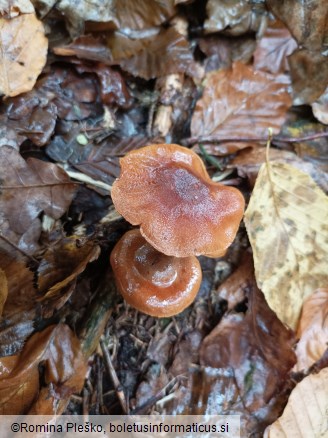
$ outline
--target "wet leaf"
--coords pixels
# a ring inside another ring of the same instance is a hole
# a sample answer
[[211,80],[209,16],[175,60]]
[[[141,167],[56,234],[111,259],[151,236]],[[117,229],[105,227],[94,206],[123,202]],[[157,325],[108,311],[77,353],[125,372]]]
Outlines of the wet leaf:
[[[197,101],[191,123],[191,135],[197,137],[214,135],[219,138],[251,137],[250,138],[267,136],[268,128],[272,127],[275,133],[279,132],[281,126],[284,122],[286,112],[291,104],[291,100],[287,91],[287,85],[284,77],[271,75],[257,71],[239,62],[235,62],[231,70],[209,73],[206,78],[203,96]],[[250,143],[226,143],[214,147],[221,153],[231,153],[251,145]]]
[[247,209],[245,213],[245,223],[253,251],[257,283],[263,291],[270,306],[282,321],[296,329],[304,299],[314,290],[326,284],[327,280],[326,262],[328,251],[327,233],[328,199],[308,175],[287,164],[274,162],[266,162],[261,168]]
[[8,294],[4,308],[3,317],[10,318],[17,313],[35,309],[36,290],[34,284],[33,272],[28,268],[26,262],[18,251],[13,247],[8,245],[4,245],[0,237],[0,267],[6,275],[8,286]]
[[23,93],[32,89],[35,83],[37,78],[45,64],[47,54],[48,42],[44,34],[44,29],[42,23],[38,20],[34,14],[25,14],[9,20],[0,17],[0,39],[2,42],[0,61],[0,94],[7,96],[14,96]]
[[71,183],[65,171],[54,164],[45,162],[32,158],[25,161],[15,149],[5,146],[0,148],[1,178],[1,191],[0,200],[1,222],[8,224],[8,228],[2,230],[4,233],[8,229],[20,236],[27,231],[35,219],[43,212],[55,219],[59,219],[66,211],[72,200],[75,190],[75,185]]
[[246,0],[224,0],[220,1],[214,0],[209,0],[206,7],[207,15],[209,18],[205,21],[204,26],[206,32],[211,33],[228,29],[230,35],[241,35],[251,30],[256,31],[260,25],[261,19],[261,15],[264,16],[264,14],[258,13],[258,9],[252,7],[252,5]]
[[297,43],[292,37],[288,29],[280,21],[276,20],[272,23],[271,23],[262,37],[259,41],[254,54],[254,65],[255,69],[266,71],[273,74],[284,73],[289,70],[289,66],[287,58],[297,47]]
[[313,374],[308,376],[297,385],[292,392],[289,398],[288,403],[281,417],[274,423],[265,430],[264,438],[273,438],[296,437],[304,438],[309,436],[314,437],[323,437],[327,436],[328,430],[327,420],[328,404],[328,368],[324,368],[317,374]]
[[299,371],[307,369],[322,357],[328,347],[328,289],[319,289],[306,299],[303,305],[302,312],[298,329],[297,334],[300,339],[297,345],[296,350],[297,359],[296,370]]
[[[20,414],[27,413],[39,394],[39,372],[38,368],[40,363],[44,363],[44,379],[48,387],[48,396],[47,409],[41,413],[50,415],[54,413],[59,399],[62,403],[74,392],[80,390],[83,383],[86,370],[85,362],[80,349],[80,343],[68,326],[61,324],[55,326],[51,326],[41,332],[35,334],[29,339],[20,355],[15,357],[0,358],[0,369],[4,369],[6,363],[11,362],[11,368],[4,373],[0,374],[0,414]],[[43,409],[40,405],[36,403],[38,410]],[[33,414],[39,413],[34,409]]]

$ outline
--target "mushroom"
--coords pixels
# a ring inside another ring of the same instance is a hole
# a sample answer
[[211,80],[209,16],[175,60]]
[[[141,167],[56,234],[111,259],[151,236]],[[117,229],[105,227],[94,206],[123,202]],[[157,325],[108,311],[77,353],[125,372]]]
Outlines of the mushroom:
[[192,151],[184,147],[173,144],[156,144],[132,151],[120,160],[121,168],[120,177],[114,182],[111,195],[116,209],[127,221],[134,225],[140,225],[140,232],[150,244],[159,251],[167,255],[178,257],[189,257],[193,255],[205,255],[211,257],[223,256],[234,239],[244,212],[244,199],[242,195],[237,189],[213,182],[210,178],[201,159]]
[[135,229],[125,233],[115,246],[110,256],[110,260],[118,289],[128,304],[149,315],[159,317],[168,317],[179,313],[192,303],[199,289],[202,277],[201,267],[196,257],[178,258],[161,254],[144,239],[139,230]]

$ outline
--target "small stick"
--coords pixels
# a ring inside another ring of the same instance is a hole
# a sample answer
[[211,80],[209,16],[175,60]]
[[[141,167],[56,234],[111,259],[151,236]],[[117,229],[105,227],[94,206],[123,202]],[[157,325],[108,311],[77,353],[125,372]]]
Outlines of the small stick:
[[108,350],[105,344],[104,339],[100,339],[100,344],[102,351],[104,359],[105,366],[107,371],[111,378],[118,398],[121,406],[125,415],[129,414],[128,413],[128,407],[123,388],[118,378],[110,357]]

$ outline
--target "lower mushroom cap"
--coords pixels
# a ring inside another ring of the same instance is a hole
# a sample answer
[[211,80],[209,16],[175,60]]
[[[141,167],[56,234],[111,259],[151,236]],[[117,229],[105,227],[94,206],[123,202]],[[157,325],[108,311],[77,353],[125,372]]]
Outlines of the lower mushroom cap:
[[192,303],[199,289],[202,277],[200,264],[196,257],[177,258],[160,253],[145,240],[139,230],[131,230],[121,238],[112,251],[110,259],[118,289],[128,304],[149,315],[159,317],[169,317],[181,312]]

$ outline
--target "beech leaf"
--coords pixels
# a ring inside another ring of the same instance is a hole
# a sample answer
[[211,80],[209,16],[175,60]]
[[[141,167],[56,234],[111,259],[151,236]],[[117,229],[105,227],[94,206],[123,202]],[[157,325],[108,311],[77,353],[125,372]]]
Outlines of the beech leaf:
[[31,90],[35,83],[45,64],[47,55],[48,41],[44,34],[43,24],[38,20],[34,14],[24,14],[9,20],[0,17],[0,39],[1,43],[0,60],[0,94],[7,96],[14,96]]
[[[266,136],[269,127],[273,128],[274,133],[278,133],[285,119],[286,112],[291,104],[291,100],[287,90],[286,78],[282,75],[276,76],[257,71],[239,62],[235,62],[230,70],[225,70],[211,73],[207,75],[203,96],[197,101],[191,123],[191,133],[193,137],[197,137],[214,135],[219,138],[252,137],[250,138]],[[229,154],[250,144],[248,143],[228,143],[223,146]],[[219,146],[223,152],[225,151]]]
[[286,407],[281,417],[265,430],[264,434],[264,438],[275,438],[298,437],[302,438],[311,437],[326,437],[328,433],[327,413],[328,411],[328,368],[324,368],[317,374],[308,376],[295,387],[290,396]]
[[281,320],[295,329],[300,315],[303,301],[312,291],[327,284],[327,269],[328,241],[327,236],[328,198],[315,183],[310,176],[285,163],[272,162],[268,161],[262,165],[247,209],[245,213],[245,223],[253,251],[256,277],[258,285],[264,293],[268,303]]
[[6,274],[1,268],[0,270],[0,317],[1,317],[4,305],[8,295],[8,284]]
[[0,212],[0,219],[7,220],[12,230],[19,234],[23,234],[43,210],[47,214],[55,219],[59,219],[66,211],[74,195],[75,189],[74,183],[70,183],[70,180],[66,172],[54,164],[31,158],[25,161],[15,149],[5,146],[0,148],[1,177]]
[[297,362],[295,367],[297,371],[300,371],[308,368],[321,358],[327,349],[328,345],[328,289],[321,288],[317,290],[306,299],[303,306],[300,322],[298,329],[298,336],[300,340],[296,348]]

